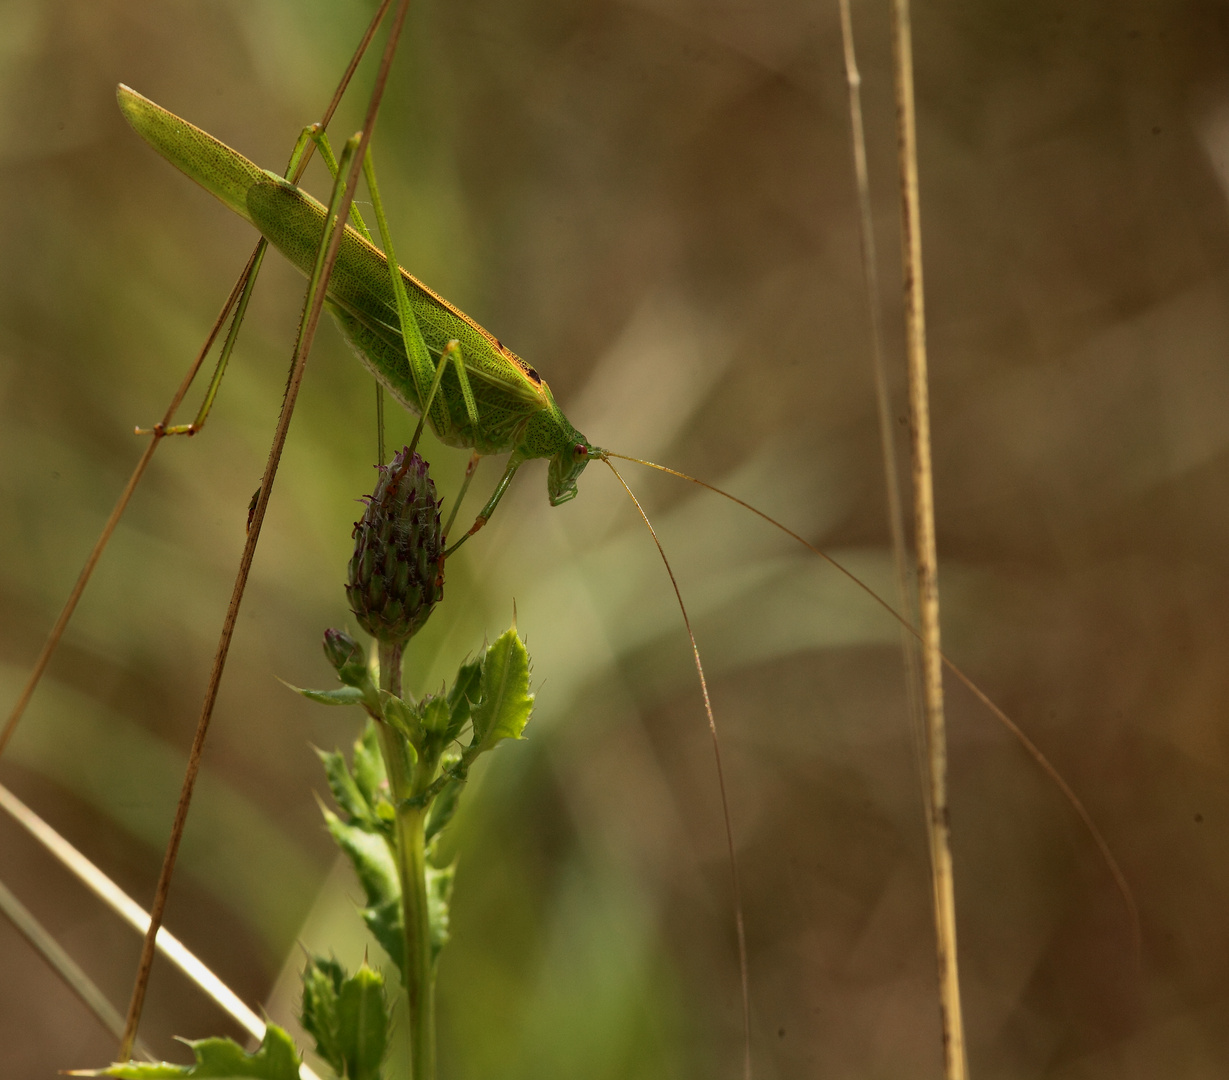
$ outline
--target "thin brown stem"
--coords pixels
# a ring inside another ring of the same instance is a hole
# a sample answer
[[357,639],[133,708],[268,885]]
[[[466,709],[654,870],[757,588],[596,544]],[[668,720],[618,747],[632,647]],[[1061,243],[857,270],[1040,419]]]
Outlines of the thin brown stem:
[[257,501],[250,518],[248,533],[215,657],[155,895],[150,914],[150,927],[144,943],[120,1052],[121,1060],[128,1058],[137,1031],[153,960],[157,931],[162,919],[208,730],[245,588],[306,364],[327,296],[327,283],[340,248],[347,210],[353,199],[366,150],[369,143],[410,0],[400,0],[372,92],[361,135],[323,257],[309,287],[310,301],[302,322],[291,373]]
[[892,19],[895,63],[902,216],[902,236],[909,381],[912,427],[914,511],[923,679],[929,771],[930,807],[929,822],[944,1058],[947,1080],[963,1080],[968,1074],[959,981],[954,885],[947,789],[947,754],[940,643],[939,596],[933,494],[916,130],[910,13],[909,0],[893,0]]
[[611,461],[604,455],[602,459],[611,470],[632,501],[653,539],[671,582],[683,618],[699,680],[715,758],[730,869],[738,948],[744,1043],[743,1070],[744,1080],[752,1080],[751,1048],[751,1023],[748,957],[740,879],[719,739],[706,679],[696,640],[678,584],[663,547],[651,522],[638,499]]

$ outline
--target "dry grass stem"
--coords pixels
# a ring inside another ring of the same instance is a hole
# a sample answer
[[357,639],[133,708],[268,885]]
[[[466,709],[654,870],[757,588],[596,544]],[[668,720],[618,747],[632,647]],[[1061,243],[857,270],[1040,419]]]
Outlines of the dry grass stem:
[[947,1080],[965,1080],[967,1067],[959,982],[954,888],[946,778],[947,758],[942,679],[942,668],[925,337],[924,299],[910,16],[909,0],[894,0],[892,7],[902,211],[902,237],[910,402],[911,406],[915,524],[929,777],[929,836],[931,853],[945,1066]]

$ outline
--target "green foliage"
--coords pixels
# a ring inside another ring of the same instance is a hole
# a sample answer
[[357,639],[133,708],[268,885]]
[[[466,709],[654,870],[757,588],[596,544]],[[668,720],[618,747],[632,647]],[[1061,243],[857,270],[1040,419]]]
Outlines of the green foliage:
[[[366,896],[360,917],[396,966],[403,984],[412,979],[411,1000],[421,1003],[411,1010],[411,1040],[433,1040],[431,1001],[436,960],[448,941],[455,863],[440,866],[439,836],[455,815],[472,760],[506,739],[521,739],[533,707],[528,654],[514,627],[501,636],[478,658],[461,663],[451,687],[418,700],[398,696],[387,689],[387,672],[381,672],[382,686],[374,690],[355,644],[337,631],[326,633],[325,650],[339,677],[354,684],[335,691],[305,693],[327,704],[361,703],[370,717],[353,748],[350,764],[340,752],[318,752],[339,812],[323,809],[327,828],[352,865]],[[316,1040],[318,1051],[345,1080],[376,1078],[388,1031],[382,979],[365,969],[349,980],[335,961],[312,958],[304,972],[302,1022]]]
[[292,687],[295,691],[308,699],[320,704],[340,706],[360,705],[364,703],[364,694],[359,688],[344,686],[336,689],[324,691],[304,688]]
[[381,1065],[387,1049],[388,1013],[384,995],[384,981],[382,975],[364,964],[357,973],[342,984],[337,1005],[338,1027],[347,1080],[378,1080]]
[[445,697],[427,696],[420,704],[421,725],[424,731],[438,736],[445,733],[450,727],[452,710],[449,702]]
[[378,735],[374,722],[369,720],[353,749],[352,766],[348,766],[344,757],[340,752],[317,751],[324,768],[333,798],[345,816],[346,824],[359,826],[366,831],[390,834],[395,811],[389,796],[386,774],[378,746]]
[[344,1059],[341,1046],[337,1008],[337,1000],[346,977],[343,967],[338,961],[317,956],[310,956],[302,976],[302,995],[299,1019],[304,1030],[315,1039],[315,1051],[340,1075],[344,1067]]
[[420,710],[413,708],[403,700],[385,691],[381,691],[381,710],[384,721],[406,739],[410,746],[415,747],[421,743],[423,727]]
[[382,817],[387,816],[379,811],[382,806],[387,806],[391,817],[391,804],[388,792],[387,775],[379,744],[378,731],[373,723],[368,722],[354,747],[352,760],[354,779],[368,804],[376,810],[377,816]]
[[335,801],[350,820],[366,821],[375,824],[375,819],[372,806],[359,787],[342,754],[338,752],[318,751],[317,752],[324,767],[330,790]]
[[344,1080],[378,1080],[381,1064],[387,1050],[388,1016],[383,977],[364,963],[355,976],[347,977],[341,965],[336,960],[311,957],[303,976],[303,995],[300,1019],[304,1028],[316,1041],[317,1051]]
[[259,1048],[250,1055],[231,1039],[211,1038],[186,1043],[194,1052],[195,1062],[192,1066],[180,1066],[167,1063],[144,1063],[132,1062],[113,1065],[105,1069],[79,1073],[75,1075],[113,1077],[122,1080],[169,1080],[174,1077],[189,1080],[298,1080],[300,1060],[297,1050],[285,1031],[270,1023]]
[[432,957],[433,962],[450,938],[450,904],[455,875],[456,866],[455,862],[446,867],[440,868],[428,864],[426,868],[426,878]]
[[529,656],[515,629],[510,628],[488,648],[482,665],[479,702],[472,712],[473,744],[480,752],[491,748],[505,738],[520,738],[529,719],[534,699],[529,690]]
[[371,677],[366,660],[366,655],[361,645],[345,631],[330,629],[325,632],[323,646],[326,656],[336,671],[339,679],[345,686],[362,688],[371,683]]
[[[425,828],[425,839],[429,846],[449,823],[456,812],[464,782],[458,779],[448,779],[432,803]],[[454,761],[460,761],[459,755]]]
[[364,890],[367,905],[359,912],[375,939],[400,968],[405,954],[404,928],[401,904],[401,891],[395,853],[390,839],[379,826],[360,821],[345,822],[328,810],[324,810],[326,825],[337,844],[348,857]]
[[479,699],[481,679],[483,667],[483,657],[462,663],[452,686],[448,691],[447,698],[451,711],[449,723],[445,733],[445,741],[449,742],[458,737],[466,724],[470,721],[472,704]]

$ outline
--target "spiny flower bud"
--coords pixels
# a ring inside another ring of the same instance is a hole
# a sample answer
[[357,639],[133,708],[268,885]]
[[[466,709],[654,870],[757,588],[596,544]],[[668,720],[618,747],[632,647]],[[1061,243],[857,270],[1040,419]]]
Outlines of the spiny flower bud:
[[324,636],[323,645],[327,658],[336,671],[340,680],[344,685],[357,687],[362,686],[368,677],[367,662],[364,649],[353,637],[340,629],[327,629]]
[[404,448],[388,466],[380,466],[380,477],[361,520],[354,526],[355,550],[349,564],[347,594],[351,608],[362,627],[380,641],[405,643],[424,623],[443,592],[443,547],[438,504],[425,460]]

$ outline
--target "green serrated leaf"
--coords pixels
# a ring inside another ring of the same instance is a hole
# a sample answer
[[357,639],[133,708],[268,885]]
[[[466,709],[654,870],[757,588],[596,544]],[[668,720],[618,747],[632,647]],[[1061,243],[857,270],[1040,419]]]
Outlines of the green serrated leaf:
[[383,976],[365,964],[342,985],[338,1000],[339,1035],[345,1063],[345,1077],[349,1080],[378,1080],[381,1064],[387,1051],[388,1011],[385,999]]
[[324,814],[329,831],[350,860],[366,895],[367,905],[361,912],[362,918],[376,940],[400,968],[404,961],[405,940],[402,918],[400,885],[394,857],[384,836],[341,821],[337,816],[326,810]]
[[441,831],[449,824],[457,809],[461,792],[464,786],[463,782],[454,779],[446,783],[432,803],[425,827],[425,843],[430,844]]
[[305,1031],[315,1039],[317,1053],[341,1076],[344,1070],[344,1059],[338,1033],[338,996],[345,977],[344,968],[335,960],[311,955],[303,973],[302,982],[303,988],[300,1021]]
[[364,694],[359,688],[344,686],[329,690],[318,690],[296,687],[288,685],[295,692],[313,701],[326,705],[341,706],[362,705],[364,701]]
[[343,756],[337,752],[318,751],[318,755],[324,767],[330,790],[339,807],[354,821],[374,821],[374,813],[347,766]]
[[116,1077],[120,1080],[168,1080],[172,1078],[187,1078],[191,1080],[298,1080],[300,1060],[297,1050],[285,1031],[273,1024],[268,1024],[260,1047],[251,1055],[230,1039],[212,1038],[188,1042],[196,1060],[193,1066],[179,1066],[166,1063],[142,1063],[132,1062],[113,1065],[106,1069],[75,1073],[75,1075]]
[[422,723],[418,714],[407,702],[381,689],[380,695],[383,718],[387,724],[402,735],[413,744],[421,740],[422,732]]
[[456,738],[470,719],[472,707],[480,698],[480,684],[484,658],[480,657],[462,664],[458,670],[456,678],[447,695],[450,712],[450,717],[445,733],[445,741],[449,742]]
[[369,719],[354,746],[352,757],[352,770],[355,781],[368,804],[377,807],[381,801],[387,801],[387,784],[385,767],[379,745],[379,736],[374,720]]
[[529,656],[515,629],[510,628],[488,648],[482,667],[480,700],[471,715],[474,731],[474,742],[480,752],[488,750],[505,738],[520,738],[532,712],[533,696],[529,691]]
[[380,904],[367,907],[361,913],[364,922],[371,934],[396,965],[402,981],[404,981],[405,940],[402,908],[399,895]]
[[437,957],[450,938],[450,904],[456,868],[456,862],[444,868],[436,868],[428,864],[426,868],[426,883],[432,959]]
[[452,711],[447,698],[436,696],[428,696],[420,703],[421,726],[428,732],[435,734],[443,734],[449,726]]
[[338,629],[330,629],[325,632],[322,644],[328,661],[334,668],[340,681],[347,686],[374,689],[365,649],[346,632]]
[[368,905],[375,906],[391,899],[399,902],[400,886],[394,857],[383,834],[370,832],[359,825],[344,822],[330,811],[324,810],[324,817],[330,834],[350,860],[365,892]]

